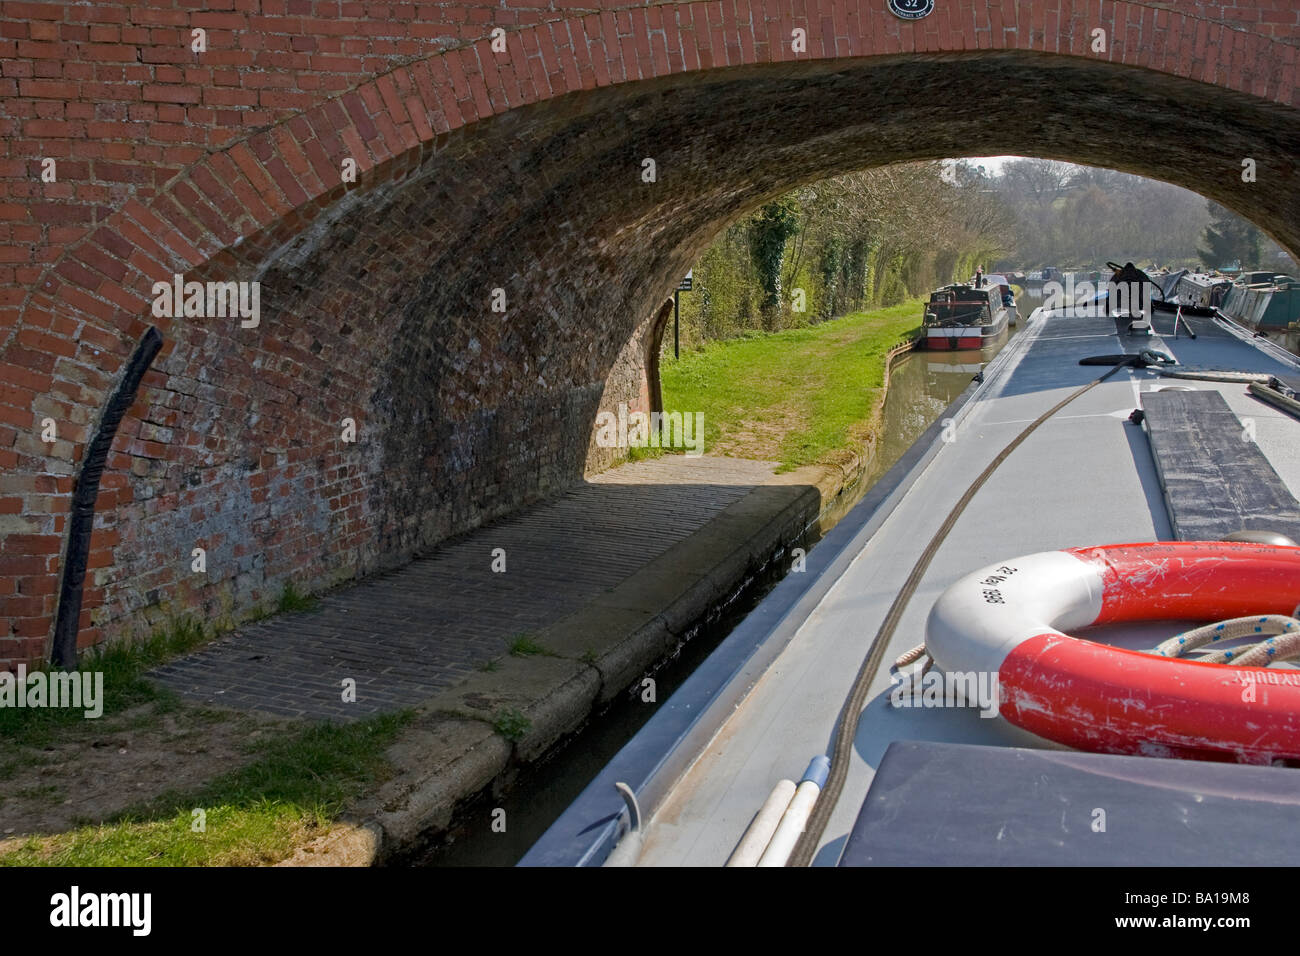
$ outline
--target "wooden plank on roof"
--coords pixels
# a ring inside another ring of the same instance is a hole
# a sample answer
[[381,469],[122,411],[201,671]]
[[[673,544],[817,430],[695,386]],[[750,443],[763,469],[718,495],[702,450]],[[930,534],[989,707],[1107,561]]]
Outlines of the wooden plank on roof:
[[1179,540],[1220,540],[1236,531],[1276,531],[1300,542],[1300,505],[1218,391],[1208,390],[1185,391],[1167,390],[1142,394],[1145,421],[1174,533]]

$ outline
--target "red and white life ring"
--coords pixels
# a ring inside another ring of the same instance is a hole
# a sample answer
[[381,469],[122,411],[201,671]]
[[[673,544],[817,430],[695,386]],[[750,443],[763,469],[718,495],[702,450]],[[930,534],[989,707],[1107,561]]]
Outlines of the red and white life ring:
[[926,649],[944,672],[997,673],[1000,714],[1008,721],[1042,737],[1083,750],[1267,763],[1277,758],[1300,759],[1300,670],[1231,666],[1156,656],[1070,637],[1063,630],[1124,621],[1191,620],[1205,622],[1257,614],[1292,614],[1300,602],[1300,548],[1247,543],[1172,542],[1116,545],[1033,554],[981,569],[955,583],[936,601],[926,626]]

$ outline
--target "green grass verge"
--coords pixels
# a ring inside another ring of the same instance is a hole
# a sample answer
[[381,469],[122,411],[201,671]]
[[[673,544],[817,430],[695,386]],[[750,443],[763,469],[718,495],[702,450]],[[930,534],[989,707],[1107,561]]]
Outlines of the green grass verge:
[[[175,619],[166,627],[144,640],[123,641],[90,649],[79,654],[78,669],[85,674],[103,673],[103,716],[106,717],[140,704],[153,703],[158,714],[180,705],[175,694],[144,679],[145,673],[173,658],[188,653],[216,636],[221,628],[207,626],[191,618]],[[0,741],[19,747],[44,747],[60,738],[60,731],[83,722],[85,708],[30,708],[0,707]],[[319,603],[317,597],[299,592],[291,581],[285,586],[277,602],[276,613],[296,613],[314,609]],[[6,776],[6,762],[0,759],[0,780]],[[256,621],[271,616],[270,611],[253,617]],[[28,667],[28,675],[38,669]]]
[[708,344],[704,349],[663,365],[660,378],[666,411],[704,412],[705,453],[778,460],[780,472],[825,460],[830,454],[854,445],[856,431],[873,416],[884,379],[884,357],[890,349],[919,328],[924,300],[914,299],[892,307],[854,314],[822,324],[765,335],[759,334]]
[[282,613],[296,613],[314,609],[319,603],[318,599],[312,595],[299,592],[293,582],[288,582],[284,587],[278,602],[277,610]]
[[506,708],[498,712],[494,720],[494,727],[502,736],[511,741],[516,742],[522,738],[531,727],[531,720],[520,710],[513,708]]
[[[161,712],[179,705],[178,699],[169,691],[153,684],[143,676],[147,671],[177,655],[186,653],[213,636],[202,625],[189,619],[174,622],[166,629],[145,640],[112,644],[81,654],[78,668],[87,675],[99,672],[103,674],[103,716],[109,716],[134,706],[153,702]],[[68,728],[86,723],[83,709],[61,707],[24,708],[2,707],[0,711],[0,742],[17,747],[41,748],[57,741]],[[4,767],[0,762],[0,778],[4,777]]]
[[[351,797],[385,776],[389,766],[383,753],[414,714],[402,711],[347,725],[319,724],[254,745],[254,761],[187,793],[170,791],[107,822],[58,835],[27,838],[0,856],[0,866],[138,866],[253,865],[278,861],[335,819]],[[203,831],[195,832],[196,810],[204,811]]]

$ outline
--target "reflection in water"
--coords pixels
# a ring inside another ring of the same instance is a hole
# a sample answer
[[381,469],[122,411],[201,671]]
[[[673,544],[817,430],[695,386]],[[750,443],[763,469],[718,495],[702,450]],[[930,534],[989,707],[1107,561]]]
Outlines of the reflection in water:
[[[427,866],[512,866],[655,711],[653,706],[642,703],[639,696],[624,696],[543,763],[523,769],[510,792],[504,797],[480,800],[464,810],[458,830],[423,853],[402,862]],[[831,515],[832,523],[847,512],[967,387],[972,379],[1016,333],[1039,302],[1022,295],[1019,326],[983,350],[946,352],[914,351],[899,361],[892,372],[874,461],[853,490]],[[774,578],[757,584],[719,620],[706,627],[655,673],[657,700],[665,701],[778,581]],[[497,806],[506,810],[506,832],[492,831],[492,812]],[[822,533],[830,526],[823,520]]]
[[1023,327],[1024,320],[1042,300],[1020,296],[1020,322],[984,349],[965,351],[933,351],[922,349],[910,353],[896,364],[891,377],[875,459],[855,497],[860,498],[911,446],[921,435],[966,388],[974,376],[980,372]]
[[907,356],[896,368],[892,376],[884,416],[884,427],[880,442],[878,469],[882,472],[893,464],[965,389],[987,361],[982,352],[952,353],[917,351]]

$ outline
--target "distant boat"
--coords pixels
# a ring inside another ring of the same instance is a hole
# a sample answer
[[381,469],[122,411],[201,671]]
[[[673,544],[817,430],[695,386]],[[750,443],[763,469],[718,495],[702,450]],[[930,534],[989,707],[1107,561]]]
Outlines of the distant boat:
[[1228,277],[1211,273],[1188,272],[1179,276],[1172,296],[1181,305],[1210,309],[1214,309],[1221,306],[1232,283]]
[[1227,288],[1219,309],[1225,316],[1270,339],[1286,345],[1287,331],[1293,332],[1300,321],[1300,281],[1292,277],[1268,272],[1244,273]]
[[995,274],[980,277],[981,284],[967,283],[953,284],[933,292],[926,306],[924,322],[925,346],[932,350],[967,350],[980,349],[1005,333],[1015,314],[1016,306],[1008,281],[1004,276]]
[[1178,277],[1168,308],[1177,305],[1193,314],[1218,315],[1282,345],[1294,352],[1300,347],[1300,279],[1267,271],[1241,272],[1234,278],[1222,273],[1182,273]]

